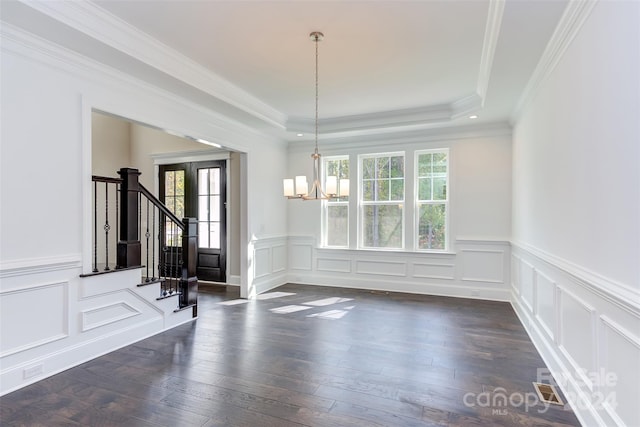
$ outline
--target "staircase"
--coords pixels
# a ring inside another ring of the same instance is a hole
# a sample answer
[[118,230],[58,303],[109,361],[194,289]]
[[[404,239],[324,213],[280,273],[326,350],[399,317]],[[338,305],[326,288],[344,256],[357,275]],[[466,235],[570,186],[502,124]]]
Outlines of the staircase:
[[[119,178],[93,176],[93,254],[92,271],[80,275],[91,292],[127,292],[157,309],[166,319],[176,317],[169,324],[179,323],[187,312],[193,317],[197,317],[197,278],[195,274],[197,251],[197,221],[193,218],[179,218],[139,182],[140,171],[132,168],[123,168],[118,171]],[[127,309],[123,309],[123,316],[127,315]],[[114,274],[118,274],[118,279],[114,281]]]

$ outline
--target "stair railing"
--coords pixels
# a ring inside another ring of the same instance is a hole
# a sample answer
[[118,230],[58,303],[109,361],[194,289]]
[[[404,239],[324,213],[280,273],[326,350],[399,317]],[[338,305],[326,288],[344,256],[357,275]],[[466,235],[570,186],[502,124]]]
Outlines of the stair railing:
[[[161,282],[161,298],[179,295],[180,307],[195,306],[197,302],[197,285],[196,268],[197,246],[197,220],[193,218],[179,219],[159,200],[139,182],[140,171],[133,168],[121,168],[118,172],[120,178],[93,176],[93,201],[94,205],[93,226],[93,273],[101,273],[124,268],[143,267],[143,284]],[[115,248],[116,256],[115,262],[110,257]],[[115,222],[115,233],[109,232]]]

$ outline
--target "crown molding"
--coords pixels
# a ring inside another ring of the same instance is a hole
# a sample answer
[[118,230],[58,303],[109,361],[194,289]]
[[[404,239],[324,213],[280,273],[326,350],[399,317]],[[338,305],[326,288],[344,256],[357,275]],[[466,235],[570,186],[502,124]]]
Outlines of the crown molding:
[[[328,149],[335,154],[357,150],[362,148],[381,147],[389,148],[396,144],[423,144],[433,142],[441,143],[447,141],[452,141],[472,138],[493,137],[500,137],[505,136],[510,138],[512,134],[512,126],[507,122],[494,122],[490,123],[480,123],[471,125],[416,129],[409,130],[405,129],[388,132],[381,132],[374,134],[347,135],[336,137],[321,138],[320,144],[323,149]],[[298,141],[289,143],[289,152],[306,152],[312,150],[314,145],[313,141]]]
[[68,2],[40,0],[19,0],[24,4],[56,20],[144,63],[215,97],[282,130],[286,119],[285,115],[187,57],[174,50],[89,1]]
[[490,2],[486,26],[479,72],[477,84],[477,93],[481,101],[480,106],[484,105],[486,95],[490,79],[492,66],[500,32],[505,5],[505,0],[491,0]]
[[[434,106],[397,110],[379,112],[321,119],[318,122],[319,131],[324,134],[354,131],[368,129],[374,129],[419,124],[423,124],[444,122],[450,120],[452,116],[451,104],[442,104]],[[313,132],[315,128],[315,123],[313,119],[296,117],[292,117],[286,122],[287,131],[296,132]]]
[[[321,119],[318,120],[319,132],[323,134],[335,134],[362,131],[372,131],[381,129],[428,125],[440,123],[446,123],[475,111],[481,106],[482,101],[478,95],[474,93],[451,103],[430,106],[346,116]],[[286,131],[293,132],[313,133],[315,129],[315,123],[313,119],[297,117],[290,117],[286,123]]]
[[524,109],[535,97],[541,86],[553,71],[567,49],[587,19],[598,0],[571,0],[568,4],[538,63],[521,96],[517,102],[513,113],[511,117],[511,123],[515,123],[521,115]]

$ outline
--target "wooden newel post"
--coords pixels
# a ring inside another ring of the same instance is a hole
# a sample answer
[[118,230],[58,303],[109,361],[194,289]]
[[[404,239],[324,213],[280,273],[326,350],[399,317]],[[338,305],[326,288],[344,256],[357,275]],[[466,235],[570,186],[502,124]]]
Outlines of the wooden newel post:
[[141,173],[137,169],[131,168],[121,168],[118,172],[122,180],[120,195],[120,230],[119,241],[117,245],[117,267],[121,268],[137,266],[141,266],[141,244],[139,239],[138,230],[139,202],[139,177]]
[[198,281],[196,274],[197,250],[197,218],[183,218],[184,229],[182,239],[182,271],[180,280],[181,296],[181,306],[197,305]]

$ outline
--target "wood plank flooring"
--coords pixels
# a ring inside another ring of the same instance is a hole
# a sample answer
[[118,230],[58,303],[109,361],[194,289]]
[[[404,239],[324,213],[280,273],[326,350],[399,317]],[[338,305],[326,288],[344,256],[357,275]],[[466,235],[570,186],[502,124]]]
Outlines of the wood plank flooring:
[[[508,303],[288,284],[251,302],[239,300],[235,288],[207,287],[199,296],[199,319],[113,352],[0,398],[0,423],[4,426],[297,426],[574,426],[580,425],[572,411],[561,406],[523,405],[522,398],[531,398],[538,368],[546,367]],[[512,404],[495,398],[502,393]]]

